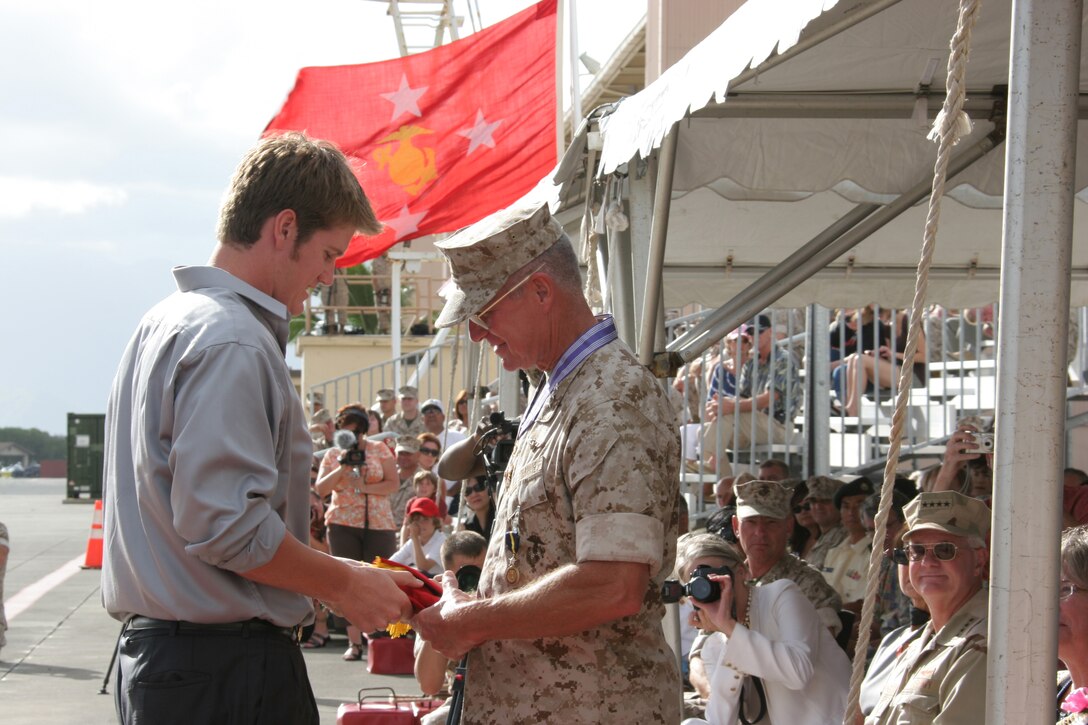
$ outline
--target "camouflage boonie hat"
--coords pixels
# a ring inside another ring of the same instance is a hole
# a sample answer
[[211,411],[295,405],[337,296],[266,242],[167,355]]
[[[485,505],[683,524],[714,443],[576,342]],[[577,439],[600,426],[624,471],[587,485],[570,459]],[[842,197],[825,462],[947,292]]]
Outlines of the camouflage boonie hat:
[[398,437],[396,441],[395,452],[398,453],[405,452],[414,453],[418,453],[420,449],[420,442],[416,437],[406,435]]
[[814,476],[809,478],[807,482],[808,490],[808,499],[815,499],[831,501],[834,499],[834,495],[843,484],[841,480],[826,476]]
[[439,328],[453,326],[478,311],[494,297],[512,275],[552,246],[564,233],[561,224],[551,216],[548,205],[537,201],[519,203],[489,216],[445,240],[436,242],[435,246],[446,256],[450,266],[452,289],[441,293],[447,300],[435,324]]
[[981,500],[969,497],[954,491],[921,493],[904,508],[905,525],[903,535],[904,539],[921,530],[935,530],[963,537],[976,537],[986,541],[989,534],[991,518],[990,509]]
[[386,388],[377,391],[376,396],[376,401],[390,401],[396,398],[395,390]]
[[784,519],[791,514],[792,487],[783,485],[778,482],[754,480],[735,487],[737,509],[736,516],[740,519],[757,516],[764,516],[777,519]]

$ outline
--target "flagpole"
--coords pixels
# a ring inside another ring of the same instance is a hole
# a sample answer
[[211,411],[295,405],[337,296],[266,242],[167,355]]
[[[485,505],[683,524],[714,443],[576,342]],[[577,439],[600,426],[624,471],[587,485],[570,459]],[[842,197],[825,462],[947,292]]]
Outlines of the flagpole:
[[[571,75],[571,97],[572,119],[571,134],[572,140],[582,120],[582,112],[580,92],[580,83],[578,41],[577,6],[577,0],[569,0],[570,27],[569,34],[569,47],[570,51],[569,64]],[[561,149],[561,156],[565,149]]]
[[566,0],[558,0],[556,19],[557,26],[556,37],[556,108],[557,120],[556,125],[557,161],[562,158],[565,150],[565,139],[563,105],[562,93],[563,89],[562,76],[563,54],[564,22],[564,17],[566,5]]

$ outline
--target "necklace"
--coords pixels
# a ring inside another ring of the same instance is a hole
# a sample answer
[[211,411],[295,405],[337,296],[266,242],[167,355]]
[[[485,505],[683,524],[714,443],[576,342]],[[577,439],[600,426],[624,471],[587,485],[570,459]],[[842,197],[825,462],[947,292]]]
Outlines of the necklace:
[[747,602],[743,624],[747,629],[751,630],[750,622],[751,618],[752,604],[754,590],[754,586],[747,586]]

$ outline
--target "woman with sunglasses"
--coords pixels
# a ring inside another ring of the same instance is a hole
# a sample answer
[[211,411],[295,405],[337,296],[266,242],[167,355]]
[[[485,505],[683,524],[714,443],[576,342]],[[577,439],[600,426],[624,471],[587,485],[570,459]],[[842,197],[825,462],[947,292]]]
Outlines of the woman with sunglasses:
[[1082,525],[1066,530],[1062,536],[1061,555],[1061,578],[1059,590],[1058,653],[1067,670],[1058,673],[1058,724],[1065,725],[1088,724],[1088,526]]
[[811,512],[811,505],[807,500],[809,493],[808,485],[803,481],[796,484],[791,501],[792,511],[795,518],[795,524],[788,543],[790,552],[802,559],[807,560],[820,534],[820,529]]
[[485,538],[490,541],[495,512],[495,502],[488,485],[486,476],[478,476],[464,481],[465,491],[465,504],[470,513],[465,525],[465,529],[477,532]]
[[[314,488],[320,497],[332,496],[325,518],[327,529],[327,541],[331,555],[370,563],[376,557],[387,557],[397,549],[397,531],[388,496],[398,489],[400,484],[393,456],[385,444],[366,440],[370,419],[362,409],[348,408],[336,417],[337,433],[333,435],[337,445],[327,451],[322,461]],[[357,628],[348,626],[349,646],[342,658],[353,662],[362,658],[361,634]],[[352,437],[344,432],[354,435],[354,449],[365,453],[365,462],[353,466],[346,455],[351,448]]]

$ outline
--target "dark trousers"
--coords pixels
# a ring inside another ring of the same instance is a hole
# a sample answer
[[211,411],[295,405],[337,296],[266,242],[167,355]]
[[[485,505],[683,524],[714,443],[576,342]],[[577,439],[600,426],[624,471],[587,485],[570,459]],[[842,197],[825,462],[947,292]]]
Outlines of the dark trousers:
[[381,531],[334,524],[330,524],[327,529],[327,540],[331,555],[371,563],[375,557],[387,558],[397,551],[397,531]]
[[164,627],[125,631],[120,639],[115,682],[115,697],[119,721],[125,725],[269,724],[300,725],[319,725],[319,716],[301,651],[297,643],[281,632],[255,628],[244,632],[188,631],[180,632]]

